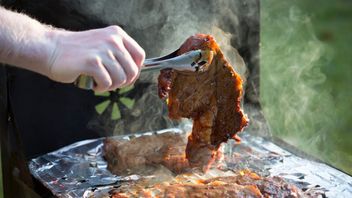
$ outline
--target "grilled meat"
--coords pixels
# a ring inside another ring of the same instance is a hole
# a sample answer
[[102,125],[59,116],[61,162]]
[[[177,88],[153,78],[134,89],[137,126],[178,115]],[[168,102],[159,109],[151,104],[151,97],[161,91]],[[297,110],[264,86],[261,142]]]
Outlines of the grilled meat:
[[107,139],[104,145],[105,157],[108,162],[108,167],[113,173],[118,174],[134,173],[143,172],[144,168],[149,168],[158,164],[162,164],[174,172],[179,173],[186,167],[200,167],[207,171],[208,167],[217,157],[220,144],[231,138],[237,139],[236,133],[240,131],[246,126],[248,121],[240,107],[240,101],[242,93],[242,80],[229,63],[225,60],[224,56],[213,38],[210,35],[198,34],[187,39],[178,52],[179,55],[189,51],[199,49],[212,51],[214,56],[211,63],[201,72],[184,72],[173,70],[162,70],[158,80],[159,96],[168,99],[169,118],[178,119],[183,117],[193,119],[193,128],[186,147],[182,138],[174,134],[166,134],[159,136],[153,136],[136,138],[128,142],[117,140]]
[[286,182],[281,178],[275,177],[262,178],[256,174],[249,171],[241,171],[239,175],[219,177],[203,180],[193,180],[186,176],[182,175],[176,177],[173,181],[167,182],[163,182],[152,185],[146,185],[144,181],[139,181],[135,183],[123,185],[119,188],[110,193],[112,198],[135,197],[146,197],[150,198],[157,197],[197,198],[200,197],[217,198],[221,197],[225,198],[236,197],[271,197],[275,198],[288,197],[294,198],[303,196],[302,191],[294,186]]
[[210,50],[214,53],[214,57],[210,65],[206,67],[204,72],[185,72],[167,69],[162,71],[158,78],[159,82],[158,87],[160,97],[164,99],[167,98],[169,114],[170,119],[189,118],[193,119],[193,127],[191,135],[189,136],[186,151],[186,156],[190,164],[194,167],[202,167],[206,170],[214,159],[221,143],[226,141],[230,138],[235,138],[237,132],[241,131],[249,122],[240,107],[240,102],[242,94],[242,81],[240,77],[226,59],[212,36],[202,34],[198,34],[187,39],[178,52],[179,55],[189,51],[199,49],[206,50]]
[[105,139],[103,148],[104,156],[108,163],[108,169],[113,173],[119,175],[125,175],[131,173],[145,174],[151,172],[160,165],[164,166],[175,173],[180,173],[189,167],[187,159],[185,157],[185,152],[186,144],[184,138],[181,134],[177,134],[169,132],[161,134],[148,136],[143,136],[126,141],[127,140],[119,140],[111,138]]

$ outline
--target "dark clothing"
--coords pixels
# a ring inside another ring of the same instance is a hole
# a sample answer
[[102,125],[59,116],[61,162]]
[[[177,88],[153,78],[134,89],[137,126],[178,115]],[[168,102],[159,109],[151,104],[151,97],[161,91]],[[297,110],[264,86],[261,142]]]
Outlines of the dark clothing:
[[[18,130],[24,143],[25,153],[28,159],[57,149],[66,145],[80,140],[100,137],[100,134],[94,130],[88,129],[87,124],[95,113],[95,105],[99,102],[92,91],[81,90],[75,87],[71,84],[64,84],[53,82],[48,78],[32,72],[12,67],[7,68],[9,102],[11,105]],[[3,4],[8,8],[26,13],[42,22],[58,27],[76,30],[86,29],[106,26],[104,24],[90,20],[85,18],[84,23],[79,23],[81,17],[70,15],[78,20],[77,25],[71,24],[70,21],[76,21],[73,19],[63,19],[57,16],[68,17],[70,11],[65,7],[60,6],[60,4],[53,1],[46,3],[19,1],[8,1],[4,0]]]
[[[7,115],[11,112],[13,121],[11,123],[16,126],[10,133],[22,140],[24,149],[17,146],[17,150],[24,150],[26,160],[50,152],[77,141],[97,137],[155,130],[171,127],[176,124],[168,119],[166,105],[157,97],[156,79],[157,73],[142,74],[132,90],[125,92],[110,92],[110,96],[96,96],[93,91],[80,90],[71,84],[63,84],[54,82],[45,77],[35,73],[8,66],[7,71],[1,69],[0,101],[4,108],[0,108],[1,130],[7,129],[9,124]],[[217,26],[225,31],[236,35],[231,41],[231,45],[238,49],[241,54],[249,65],[257,65],[257,58],[259,35],[259,0],[247,0],[231,0],[221,3],[211,0],[190,0],[185,2],[157,0],[106,0],[102,1],[82,0],[59,0],[53,1],[31,0],[0,0],[1,4],[7,8],[19,11],[37,19],[41,22],[60,28],[76,31],[105,27],[109,25],[119,25],[145,49],[148,57],[155,57],[175,49],[188,37],[196,31],[203,31],[208,32],[213,26]],[[105,101],[110,101],[109,105],[102,113],[96,110],[97,105]],[[118,107],[121,119],[112,118],[114,104]],[[121,97],[133,100],[132,106],[121,103]],[[6,171],[11,173],[13,169],[9,167]],[[226,5],[227,12],[222,13]],[[7,80],[2,76],[8,76]],[[16,155],[15,151],[10,155]]]
[[[71,85],[57,83],[37,74],[12,67],[9,71],[9,93],[15,119],[24,142],[26,156],[29,158],[49,152],[79,140],[104,136],[156,130],[173,126],[175,123],[168,119],[166,106],[157,96],[156,79],[157,73],[143,73],[132,91],[127,93],[111,92],[110,97],[95,96],[93,92],[81,90]],[[80,0],[65,0],[49,1],[33,0],[29,1],[19,0],[2,0],[7,7],[26,13],[42,22],[56,27],[74,31],[105,27],[109,25],[119,25],[145,49],[148,57],[155,57],[175,49],[179,45],[195,31],[203,31],[207,33],[212,27],[216,26],[235,35],[231,40],[231,45],[237,48],[247,63],[252,61],[255,66],[257,62],[251,55],[257,53],[258,49],[259,29],[259,0],[253,0],[249,1],[237,0],[226,1],[221,3],[210,0],[198,1],[190,0],[185,2],[157,0],[106,0],[102,1]],[[97,112],[95,107],[102,102],[107,100],[111,101],[110,106],[102,113]],[[111,119],[112,104],[117,104],[122,119]],[[121,103],[119,98],[126,97],[135,101],[133,107]],[[228,11],[223,12],[225,5]]]
[[94,131],[87,128],[87,124],[95,112],[94,106],[97,101],[92,91],[81,90],[69,84],[62,84],[54,82],[45,77],[35,73],[15,68],[9,68],[9,77],[8,81],[9,89],[9,99],[17,126],[25,146],[25,152],[28,158],[43,154],[80,140],[99,137],[99,134]]

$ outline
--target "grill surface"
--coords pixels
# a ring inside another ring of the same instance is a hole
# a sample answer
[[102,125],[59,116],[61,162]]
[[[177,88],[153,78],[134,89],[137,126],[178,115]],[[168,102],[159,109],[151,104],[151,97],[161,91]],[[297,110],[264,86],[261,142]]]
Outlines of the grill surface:
[[[236,170],[249,169],[257,173],[262,176],[280,176],[293,183],[301,189],[305,191],[309,190],[314,193],[324,193],[329,197],[352,197],[352,177],[325,164],[302,158],[295,155],[265,139],[242,133],[242,141],[240,145],[231,140],[222,148],[225,155],[225,160],[224,165],[231,170]],[[107,169],[107,165],[102,156],[102,149],[103,139],[96,139],[78,142],[51,153],[41,156],[30,161],[29,166],[32,175],[36,178],[55,195],[61,197],[105,197],[111,189],[118,188],[121,183],[139,179],[142,176],[134,175],[123,177],[112,175]],[[155,132],[149,132],[137,135],[121,136],[115,137],[127,139],[142,135],[151,135],[166,132],[183,133],[186,135],[185,131],[177,128],[173,128]]]

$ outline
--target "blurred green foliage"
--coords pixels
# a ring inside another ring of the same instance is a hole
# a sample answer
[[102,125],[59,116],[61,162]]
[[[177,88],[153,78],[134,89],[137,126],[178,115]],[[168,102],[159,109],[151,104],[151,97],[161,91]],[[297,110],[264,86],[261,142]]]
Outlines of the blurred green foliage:
[[294,0],[290,1],[274,0],[261,1],[261,78],[260,82],[261,88],[261,102],[265,116],[269,123],[272,133],[289,143],[346,172],[352,174],[352,76],[352,1],[344,0],[331,1],[327,0]]

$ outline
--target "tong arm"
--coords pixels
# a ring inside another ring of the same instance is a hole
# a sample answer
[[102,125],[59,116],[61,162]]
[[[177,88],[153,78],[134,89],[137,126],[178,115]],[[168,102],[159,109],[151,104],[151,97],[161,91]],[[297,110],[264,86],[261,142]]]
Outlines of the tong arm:
[[[146,59],[144,62],[144,67],[142,67],[141,72],[150,71],[159,71],[163,69],[170,68],[181,71],[189,71],[193,72],[202,71],[205,65],[210,64],[213,57],[213,53],[211,51],[197,50],[190,51],[181,55],[177,56],[177,50],[165,56],[157,58]],[[85,76],[81,75],[75,82],[76,86],[83,89],[93,89],[94,85],[94,79],[89,76]]]

